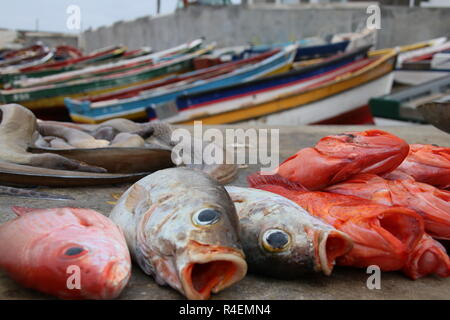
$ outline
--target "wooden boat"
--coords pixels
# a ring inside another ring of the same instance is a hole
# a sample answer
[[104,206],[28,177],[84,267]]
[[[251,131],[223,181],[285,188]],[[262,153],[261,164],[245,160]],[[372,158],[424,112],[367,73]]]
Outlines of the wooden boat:
[[350,42],[351,41],[345,40],[340,42],[339,42],[320,45],[301,47],[298,49],[295,57],[295,61],[299,61],[312,59],[320,57],[328,57],[336,54],[345,51]]
[[430,65],[431,69],[442,70],[450,70],[450,50],[446,50],[448,51],[443,51],[439,53],[434,54],[431,60],[431,64]]
[[131,86],[136,84],[143,83],[165,76],[176,73],[184,72],[192,69],[192,60],[197,57],[212,49],[208,47],[175,59],[162,62],[135,70],[127,71],[111,75],[82,79],[64,83],[16,89],[4,90],[0,90],[0,102],[5,103],[19,103],[33,110],[60,107],[64,106],[64,98],[68,97],[75,98],[103,93]]
[[129,59],[130,59],[142,56],[149,54],[150,54],[154,51],[149,47],[141,47],[143,48],[127,51],[122,55],[122,58]]
[[397,92],[377,97],[371,98],[369,102],[373,115],[379,117],[392,119],[396,120],[418,122],[424,123],[425,121],[424,117],[418,109],[419,106],[432,101],[450,93],[450,75],[432,80],[422,84],[406,88]]
[[78,70],[70,71],[44,77],[27,79],[15,82],[13,86],[15,88],[22,88],[68,82],[80,79],[114,74],[131,70],[154,64],[161,61],[172,59],[178,56],[197,50],[201,47],[203,40],[199,39],[189,43],[179,46],[158,52],[130,59],[126,59],[104,64],[88,67]]
[[376,45],[377,37],[377,29],[369,29],[367,27],[358,32],[340,33],[334,35],[331,39],[331,43],[341,42],[346,40],[350,41],[349,45],[346,48],[346,50],[352,50],[361,47],[369,46],[371,48]]
[[450,134],[450,94],[437,100],[431,101],[433,102],[426,103],[418,107],[419,111],[428,123],[445,132]]
[[[283,93],[296,90],[304,86],[304,80],[312,77],[316,77],[358,60],[366,56],[369,47],[360,48],[344,54],[337,55],[326,60],[322,59],[318,62],[296,70],[287,73],[234,85],[213,90],[205,91],[194,94],[184,94],[178,97],[176,103],[177,109],[180,111],[211,105],[215,105],[222,102],[228,103],[229,99],[244,97],[255,99],[262,99],[266,94]],[[148,110],[151,118],[156,114],[152,110]],[[262,95],[257,95],[262,92]]]
[[51,51],[46,51],[36,55],[31,59],[22,59],[21,63],[17,65],[13,64],[6,67],[0,68],[0,74],[7,74],[16,72],[21,68],[30,67],[44,64],[52,60],[55,56],[55,51],[53,50],[49,50]]
[[[133,86],[123,89],[110,92],[103,94],[86,97],[82,101],[96,102],[117,99],[122,99],[134,97],[142,92],[185,81],[208,79],[236,70],[236,69],[245,65],[256,63],[272,56],[280,51],[278,48],[274,50],[270,51],[251,57],[245,59],[232,61],[227,63],[223,62],[216,64],[211,67],[199,68],[195,68],[195,71],[189,72],[179,75],[175,75],[158,80],[143,84]],[[205,56],[210,56],[207,54],[194,59],[194,66],[197,61]]]
[[[332,43],[318,44],[302,46],[301,43],[303,42],[293,42],[292,44],[298,45],[298,47],[294,60],[295,61],[307,60],[322,57],[326,57],[334,55],[340,52],[344,52],[350,42],[349,40],[339,41],[341,42]],[[259,46],[251,47],[243,52],[244,55],[250,53],[260,53],[266,51],[270,49],[282,47],[291,44],[289,43],[285,44],[280,44]]]
[[[296,125],[318,123],[341,115],[348,116],[348,112],[362,108],[366,105],[370,96],[386,93],[390,91],[393,79],[393,72],[397,51],[393,49],[388,51],[370,53],[368,57],[364,57],[330,70],[313,75],[287,85],[281,85],[263,88],[257,86],[243,93],[235,87],[223,88],[216,93],[212,91],[197,94],[195,98],[196,104],[187,106],[180,104],[189,102],[189,97],[180,97],[177,102],[177,106],[182,109],[176,115],[163,119],[169,123],[190,124],[200,119],[205,124],[221,124],[248,121],[260,122],[272,125]],[[308,70],[318,68],[314,65],[304,68]],[[318,65],[326,64],[326,61]],[[202,98],[206,100],[202,104]]]
[[415,47],[410,48],[406,50],[402,50],[399,54],[396,67],[400,69],[404,62],[409,61],[420,60],[423,56],[435,53],[437,51],[448,46],[448,42],[447,37],[438,37],[440,38],[433,39],[415,44]]
[[0,59],[0,68],[4,69],[3,68],[11,66],[19,66],[23,64],[40,58],[48,54],[50,50],[48,47],[41,45],[35,45],[22,49],[16,50],[5,55],[1,61]]
[[[186,111],[193,109],[220,104],[237,103],[241,103],[240,98],[247,99],[246,103],[255,103],[258,101],[262,101],[267,97],[274,94],[283,94],[297,90],[305,85],[305,79],[313,78],[317,78],[326,73],[334,72],[334,70],[361,59],[365,57],[369,47],[357,49],[347,53],[338,55],[327,59],[321,59],[317,62],[295,70],[286,73],[247,82],[217,89],[200,92],[196,94],[184,94],[178,97],[176,101],[176,106],[181,116]],[[148,114],[152,120],[155,116],[155,111],[148,109]]]
[[163,85],[159,85],[156,90],[139,91],[130,97],[101,101],[92,103],[89,101],[75,101],[71,99],[66,99],[65,102],[69,110],[71,118],[76,122],[91,123],[96,123],[118,117],[125,117],[131,119],[146,118],[146,108],[155,105],[165,104],[174,100],[182,93],[191,93],[235,83],[239,83],[261,77],[288,70],[292,64],[297,47],[293,45],[274,52],[264,59],[258,58],[252,58],[239,62],[239,61],[200,70],[192,74],[185,76],[181,76],[178,80],[185,80]]
[[64,61],[73,59],[80,58],[83,56],[82,52],[76,48],[68,45],[60,45],[55,47],[55,54],[53,60],[56,61]]
[[95,51],[88,55],[77,58],[36,65],[12,70],[7,70],[2,73],[0,71],[0,82],[5,86],[10,83],[21,79],[30,78],[41,77],[66,71],[75,69],[84,66],[108,60],[121,55],[126,51],[126,47],[120,46],[115,46]]
[[400,84],[407,85],[414,85],[423,84],[434,79],[437,79],[450,74],[450,67],[440,67],[436,61],[433,64],[434,56],[437,54],[450,50],[450,41],[446,41],[448,38],[443,37],[435,39],[429,41],[430,45],[426,47],[401,53],[398,59],[395,75],[395,81]]

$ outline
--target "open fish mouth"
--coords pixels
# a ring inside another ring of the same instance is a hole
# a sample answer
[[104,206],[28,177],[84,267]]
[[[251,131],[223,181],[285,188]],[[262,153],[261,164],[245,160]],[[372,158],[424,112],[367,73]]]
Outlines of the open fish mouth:
[[444,247],[438,242],[426,234],[421,241],[416,247],[410,255],[409,260],[404,269],[405,273],[414,280],[430,274],[436,274],[441,277],[450,277],[450,259]]
[[379,226],[374,226],[377,231],[391,237],[405,245],[408,250],[411,250],[418,242],[423,234],[424,228],[420,218],[413,212],[408,209],[404,209],[399,207],[394,207],[386,209],[380,217],[379,215]]
[[239,281],[246,275],[247,269],[247,265],[242,252],[235,250],[226,249],[224,252],[217,252],[206,254],[201,253],[191,255],[190,260],[181,271],[180,278],[185,295],[188,299],[199,300],[204,300],[209,298],[212,293],[217,293]]
[[416,266],[417,272],[417,278],[426,275],[434,273],[442,277],[450,277],[450,259],[443,252],[438,250],[434,248],[430,248],[422,251],[420,256],[417,260]]
[[375,220],[371,219],[368,221],[361,220],[361,225],[355,224],[341,227],[341,230],[350,236],[353,240],[355,244],[354,252],[349,252],[351,258],[343,260],[339,259],[337,262],[343,265],[355,265],[361,267],[365,267],[369,265],[377,265],[384,271],[392,271],[401,269],[405,264],[408,256],[408,252],[414,248],[423,235],[423,223],[415,212],[405,208],[399,207],[391,207],[380,212]]
[[349,252],[353,247],[353,242],[350,237],[343,233],[338,231],[333,231],[329,232],[320,232],[319,239],[318,251],[320,267],[323,272],[327,276],[331,274],[337,258],[342,256]]

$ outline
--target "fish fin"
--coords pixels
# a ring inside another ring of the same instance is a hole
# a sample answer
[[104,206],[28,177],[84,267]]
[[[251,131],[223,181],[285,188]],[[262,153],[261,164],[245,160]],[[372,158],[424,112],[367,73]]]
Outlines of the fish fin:
[[24,207],[18,206],[12,206],[11,208],[14,213],[18,216],[22,216],[31,212],[38,210],[39,209],[33,208]]
[[150,207],[152,203],[149,196],[149,192],[142,186],[138,184],[136,184],[131,187],[131,189],[126,197],[125,202],[125,207],[131,212],[137,214],[141,214],[146,212]]
[[278,174],[270,175],[264,175],[258,172],[253,174],[252,174],[247,177],[247,181],[250,187],[254,187],[256,188],[260,186],[267,185],[272,185],[281,186],[289,190],[294,191],[308,191],[304,186],[298,183],[293,182],[282,176]]
[[241,194],[237,191],[233,190],[231,190],[227,188],[227,191],[232,201],[235,202],[239,203],[241,202],[245,202],[246,198]]
[[154,266],[149,262],[150,258],[149,257],[144,251],[142,247],[138,244],[135,249],[134,255],[137,263],[144,272],[149,275],[155,277],[156,274]]

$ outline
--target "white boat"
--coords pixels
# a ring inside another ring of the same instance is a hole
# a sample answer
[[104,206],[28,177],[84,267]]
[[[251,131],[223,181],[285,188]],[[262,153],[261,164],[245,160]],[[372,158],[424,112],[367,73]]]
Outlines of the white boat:
[[[445,76],[450,74],[450,67],[446,68],[444,66],[436,67],[440,63],[435,58],[436,55],[440,55],[440,51],[450,50],[450,40],[449,42],[445,36],[437,39],[430,40],[430,45],[426,47],[400,53],[397,62],[397,67],[395,73],[395,82],[404,85],[419,85]],[[409,66],[407,62],[427,55],[433,55],[432,59],[428,61],[417,62],[415,65]]]
[[[205,124],[246,123],[262,123],[272,125],[299,125],[319,123],[341,123],[351,124],[374,123],[368,105],[368,101],[370,97],[389,93],[393,82],[393,72],[397,50],[385,50],[384,53],[375,53],[363,58],[340,67],[317,75],[284,85],[251,90],[245,94],[233,87],[217,92],[213,91],[179,99],[179,107],[187,105],[186,109],[181,109],[177,114],[164,120],[171,123],[188,124],[201,120]],[[217,97],[206,102],[202,102],[213,96]],[[361,117],[362,112],[365,116]]]
[[255,120],[246,121],[245,123],[250,124],[284,125],[289,126],[305,125],[328,122],[332,119],[336,119],[334,123],[339,122],[339,118],[344,115],[358,117],[357,112],[366,112],[365,108],[369,108],[367,105],[368,101],[368,97],[387,94],[391,91],[394,75],[392,72],[380,78],[360,86],[312,103],[310,103],[300,108],[296,108],[262,117]]

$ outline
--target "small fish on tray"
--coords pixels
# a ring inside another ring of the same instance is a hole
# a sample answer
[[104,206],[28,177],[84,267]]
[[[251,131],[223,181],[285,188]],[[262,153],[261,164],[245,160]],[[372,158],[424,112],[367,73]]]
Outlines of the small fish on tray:
[[[203,170],[223,183],[233,180],[237,173],[237,166],[224,164],[213,165],[195,164],[171,161],[178,156],[171,154],[175,144],[172,140],[172,130],[169,125],[162,123],[136,123],[126,119],[113,119],[98,125],[80,125],[71,123],[37,120],[31,111],[19,104],[0,105],[0,183],[21,185],[72,186],[102,185],[123,182],[133,182],[157,170],[175,166],[187,166]],[[193,150],[194,156],[202,155],[202,150]],[[184,143],[193,143],[190,139]]]

